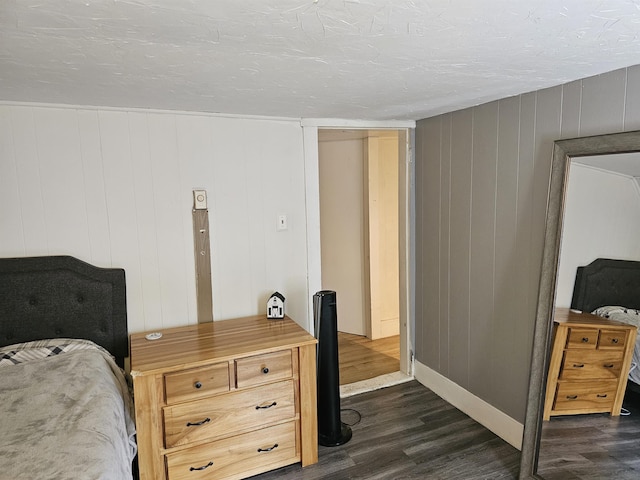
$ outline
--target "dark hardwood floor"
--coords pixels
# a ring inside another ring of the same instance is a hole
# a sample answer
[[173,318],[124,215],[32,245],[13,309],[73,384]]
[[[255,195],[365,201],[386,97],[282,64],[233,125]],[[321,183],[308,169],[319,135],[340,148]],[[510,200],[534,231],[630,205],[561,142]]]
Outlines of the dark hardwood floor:
[[550,421],[544,423],[538,467],[538,473],[546,480],[598,480],[602,479],[631,480],[640,479],[640,395],[628,391],[623,405],[631,414],[627,416],[612,417],[607,414],[596,414],[552,417]]
[[319,447],[319,464],[303,468],[297,464],[253,477],[254,480],[369,479],[422,479],[439,480],[462,479],[516,479],[519,471],[520,452],[491,432],[414,380],[406,383],[341,399],[342,421],[352,425],[353,437],[347,444],[337,447]]

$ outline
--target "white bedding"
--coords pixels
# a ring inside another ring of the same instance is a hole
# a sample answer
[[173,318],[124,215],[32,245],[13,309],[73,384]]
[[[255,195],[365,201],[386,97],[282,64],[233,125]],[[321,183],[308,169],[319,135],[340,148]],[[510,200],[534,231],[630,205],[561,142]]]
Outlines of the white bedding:
[[[640,310],[637,310],[619,306],[603,306],[593,311],[592,313],[599,316],[613,320],[636,326],[640,329]],[[639,385],[640,385],[640,367],[638,366],[640,362],[640,333],[637,337],[635,345],[628,379]]]
[[0,348],[0,479],[115,480],[132,479],[131,464],[136,452],[132,402],[124,375],[108,353],[91,342],[82,341],[79,347],[72,341],[57,339],[58,346],[48,343],[53,341],[31,342],[26,349],[25,344]]

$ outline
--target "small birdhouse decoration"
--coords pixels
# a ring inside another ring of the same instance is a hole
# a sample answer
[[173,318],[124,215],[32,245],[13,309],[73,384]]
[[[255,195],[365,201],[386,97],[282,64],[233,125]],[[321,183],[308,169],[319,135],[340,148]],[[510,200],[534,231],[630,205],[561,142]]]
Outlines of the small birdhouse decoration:
[[267,319],[283,319],[285,316],[284,303],[285,305],[285,297],[278,292],[274,292],[269,298],[267,304]]

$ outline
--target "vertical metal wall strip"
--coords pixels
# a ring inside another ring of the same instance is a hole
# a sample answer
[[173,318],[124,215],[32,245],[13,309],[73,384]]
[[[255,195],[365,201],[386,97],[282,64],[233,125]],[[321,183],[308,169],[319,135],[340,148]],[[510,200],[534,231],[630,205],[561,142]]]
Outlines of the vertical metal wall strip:
[[206,205],[206,192],[202,190],[194,190],[193,229],[195,265],[197,310],[198,323],[213,322],[212,288],[211,273],[210,250],[210,242],[208,212]]

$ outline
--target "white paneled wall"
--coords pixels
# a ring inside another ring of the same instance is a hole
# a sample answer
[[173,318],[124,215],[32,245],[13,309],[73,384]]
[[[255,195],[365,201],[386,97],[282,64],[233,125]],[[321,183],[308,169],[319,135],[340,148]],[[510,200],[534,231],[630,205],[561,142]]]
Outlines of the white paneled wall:
[[[302,130],[299,122],[157,112],[0,105],[0,257],[69,254],[96,265],[126,269],[130,332],[196,323],[196,310],[192,224],[192,189],[207,189],[211,233],[214,316],[216,320],[264,312],[267,297],[277,289],[286,296],[287,313],[306,327],[309,297],[307,293],[304,170]],[[278,214],[288,215],[288,230],[279,232],[275,229]]]

